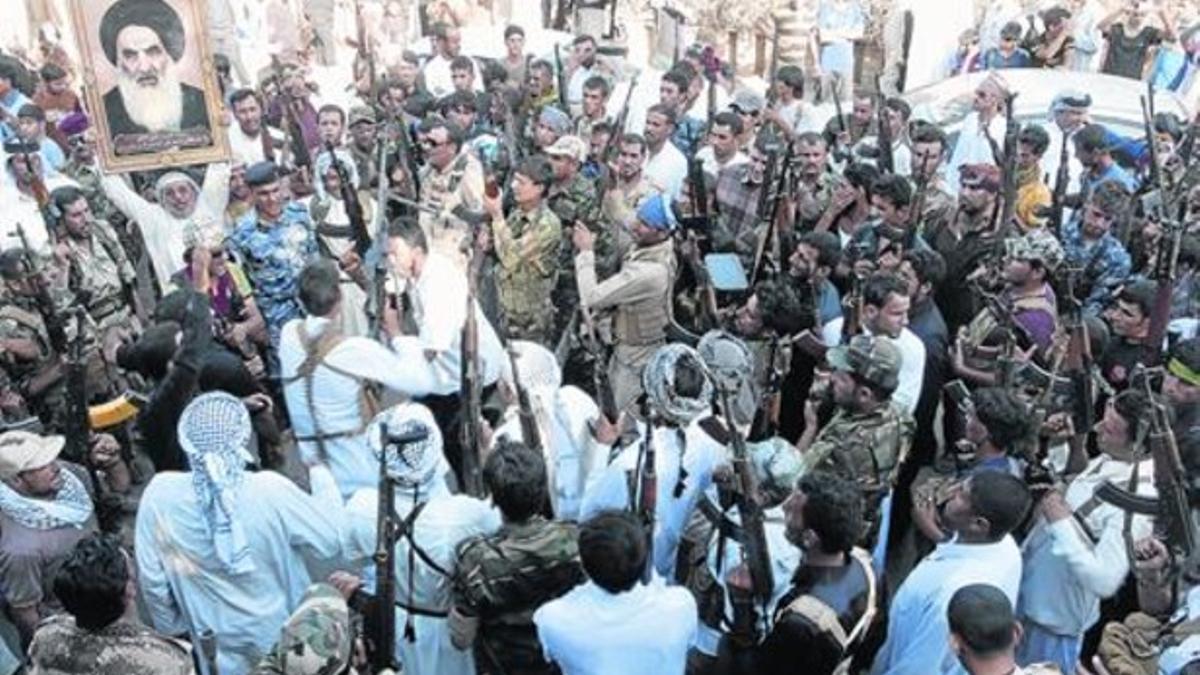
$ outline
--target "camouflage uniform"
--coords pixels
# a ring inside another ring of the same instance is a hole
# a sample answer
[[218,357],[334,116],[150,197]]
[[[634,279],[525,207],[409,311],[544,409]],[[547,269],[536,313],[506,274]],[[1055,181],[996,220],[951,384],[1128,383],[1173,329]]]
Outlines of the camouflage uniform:
[[559,272],[558,264],[560,253],[562,228],[559,219],[544,203],[535,210],[526,214],[517,208],[508,217],[492,223],[493,242],[498,263],[495,272],[500,305],[504,315],[503,328],[507,338],[528,340],[552,347],[553,312],[547,311]]
[[85,194],[91,211],[96,220],[109,224],[118,238],[128,258],[133,261],[140,259],[142,252],[142,244],[135,225],[111,202],[100,184],[101,174],[93,165],[81,165],[70,161],[62,170],[62,174],[74,180]]
[[8,350],[0,351],[0,365],[25,399],[30,408],[50,430],[64,430],[63,418],[65,411],[65,381],[62,377],[35,398],[27,393],[31,381],[50,367],[54,353],[44,321],[34,305],[28,299],[9,296],[0,299],[0,339],[31,340],[39,346],[39,358],[34,361],[19,360]]
[[348,607],[345,601],[336,589],[328,584],[316,583],[307,589],[299,605],[283,628],[281,639],[252,671],[250,675],[339,675],[351,658],[353,638]]
[[[866,517],[871,524],[865,531],[865,544],[871,544],[879,521],[878,508],[885,494],[891,489],[900,468],[906,459],[915,429],[912,415],[885,401],[869,412],[857,412],[839,408],[827,425],[823,427],[814,441],[802,455],[805,474],[820,469],[830,470],[858,483],[867,501]],[[861,335],[855,337],[847,344],[830,350],[827,357],[831,366],[884,388],[894,388],[898,382],[901,354],[891,339]]]
[[553,296],[553,304],[556,310],[555,334],[561,333],[578,304],[578,295],[573,267],[574,247],[572,241],[572,229],[575,222],[580,221],[596,234],[595,251],[598,260],[611,260],[613,247],[610,235],[601,225],[602,211],[600,207],[600,196],[597,192],[595,184],[579,174],[566,184],[556,183],[552,185],[547,197],[547,204],[561,222],[561,239],[558,264],[560,272]]
[[120,619],[98,631],[86,630],[77,627],[74,618],[66,614],[51,616],[40,625],[29,648],[32,671],[46,675],[65,675],[71,673],[89,673],[93,675],[186,675],[193,672],[192,657],[184,646],[143,626]]
[[830,205],[835,190],[842,180],[837,174],[831,171],[825,171],[818,178],[815,186],[810,190],[801,188],[797,212],[796,227],[798,231],[807,231],[813,228]]
[[1107,233],[1097,241],[1088,242],[1083,238],[1080,218],[1076,218],[1063,226],[1062,241],[1067,267],[1082,269],[1081,293],[1084,297],[1085,310],[1094,314],[1101,311],[1109,299],[1112,291],[1129,276],[1132,265],[1130,255],[1118,239],[1111,233]]
[[552,522],[536,515],[526,523],[505,525],[496,534],[464,541],[458,548],[458,578],[455,594],[455,608],[461,613],[479,618],[480,626],[476,644],[476,658],[480,672],[504,672],[531,675],[557,673],[557,667],[545,661],[532,619],[535,610],[549,601],[561,596],[585,580],[579,560],[576,525],[570,523]]
[[422,211],[419,216],[419,223],[426,236],[430,251],[436,251],[455,263],[465,273],[467,265],[463,244],[470,239],[475,225],[461,218],[462,210],[455,215],[455,208],[460,207],[471,213],[481,214],[484,179],[482,167],[478,159],[465,151],[460,154],[441,171],[429,164],[420,171],[421,204],[437,211],[436,215]]
[[268,329],[272,345],[278,345],[280,331],[286,322],[302,315],[298,294],[297,282],[300,272],[306,264],[315,259],[318,253],[313,234],[314,229],[308,209],[298,202],[291,202],[286,205],[278,222],[262,223],[254,210],[247,213],[228,240],[230,245],[243,262],[244,270],[254,289],[254,296]]

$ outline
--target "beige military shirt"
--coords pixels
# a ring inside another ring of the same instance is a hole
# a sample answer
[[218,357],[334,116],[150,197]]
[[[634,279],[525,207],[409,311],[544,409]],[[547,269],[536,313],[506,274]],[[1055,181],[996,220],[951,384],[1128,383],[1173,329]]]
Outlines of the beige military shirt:
[[465,242],[469,242],[473,229],[473,225],[452,214],[455,208],[461,206],[474,213],[483,213],[484,174],[479,159],[463,151],[441,171],[428,164],[421,172],[421,204],[434,210],[436,214],[422,211],[419,216],[419,223],[427,239],[430,251],[435,251],[443,255],[465,273],[467,268],[467,260]]

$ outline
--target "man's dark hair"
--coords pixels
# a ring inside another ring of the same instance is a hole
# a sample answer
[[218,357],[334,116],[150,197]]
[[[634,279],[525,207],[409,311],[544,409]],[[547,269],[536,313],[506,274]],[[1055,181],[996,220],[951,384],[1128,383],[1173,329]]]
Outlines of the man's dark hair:
[[526,158],[514,167],[513,171],[526,177],[543,188],[543,197],[545,196],[554,180],[553,170],[549,162],[544,156],[534,155]]
[[[855,162],[848,165],[843,173],[843,175],[847,182],[854,187],[864,190],[868,201],[872,194],[873,185],[880,175],[878,168],[870,164],[863,162]],[[853,209],[853,203],[846,209],[849,210]]]
[[721,126],[729,128],[734,136],[738,136],[744,132],[744,125],[741,116],[730,111],[723,111],[714,116],[710,129],[717,126]]
[[336,104],[328,103],[321,106],[318,110],[318,118],[323,114],[332,112],[337,114],[343,126],[346,124],[346,114],[344,110]]
[[1007,389],[1000,387],[985,387],[972,392],[971,398],[977,418],[987,431],[993,444],[1011,455],[1020,455],[1035,437],[1036,429],[1031,411],[1023,402]]
[[938,253],[930,249],[916,248],[904,252],[903,260],[910,264],[920,284],[928,283],[933,288],[937,288],[943,281],[947,272],[947,268],[944,258]]
[[519,35],[524,37],[526,34],[523,28],[517,25],[509,25],[505,28],[503,36],[505,40],[514,35]]
[[798,482],[797,489],[805,495],[806,500],[801,512],[805,526],[815,532],[820,538],[822,552],[829,554],[836,553],[848,553],[862,535],[864,523],[862,494],[856,484],[833,473],[825,471],[819,471],[803,476]]
[[554,69],[550,62],[543,59],[538,59],[531,62],[529,66],[530,70],[539,70],[549,75],[553,78]]
[[48,63],[43,66],[39,72],[41,79],[45,82],[52,82],[67,77],[67,72],[60,66],[54,63]]
[[451,111],[457,109],[466,109],[473,113],[478,113],[478,99],[473,92],[463,91],[455,91],[442,98],[441,107],[443,114],[447,114]]
[[451,70],[465,70],[474,73],[475,69],[474,61],[468,56],[460,55],[457,56],[451,61],[450,66]]
[[440,116],[433,116],[422,121],[419,128],[419,133],[424,134],[428,134],[440,128],[445,129],[447,133],[448,141],[455,146],[456,150],[461,149],[465,136],[464,132],[459,125]]
[[597,585],[610,593],[617,594],[630,590],[639,582],[649,555],[645,530],[640,522],[629,512],[620,510],[607,510],[599,513],[580,525],[578,537],[578,546],[582,566],[589,579]]
[[788,64],[780,67],[776,75],[776,80],[783,83],[792,89],[793,95],[798,98],[803,97],[804,93],[804,74],[801,68],[797,66]]
[[1108,137],[1107,129],[1103,126],[1098,124],[1089,124],[1075,133],[1072,138],[1077,148],[1091,152],[1110,153],[1112,149]]
[[690,79],[682,72],[677,67],[664,73],[661,79],[662,82],[668,82],[676,86],[677,90],[682,94],[687,92],[690,84]]
[[155,32],[173,61],[178,62],[183,56],[186,40],[185,30],[180,17],[172,7],[161,0],[120,0],[110,6],[101,19],[99,30],[100,43],[107,59],[114,65],[118,64],[116,41],[122,30],[131,25],[143,26]]
[[596,45],[596,40],[592,35],[588,34],[580,34],[572,42],[573,46],[577,46],[583,44],[591,43],[592,45]]
[[230,110],[234,108],[242,101],[248,98],[253,98],[262,106],[262,100],[258,93],[254,89],[248,88],[238,88],[230,94],[229,100]]
[[902,121],[906,123],[911,116],[912,110],[911,106],[907,102],[900,98],[896,97],[891,97],[886,100],[885,107],[899,113]]
[[811,321],[808,317],[808,308],[802,299],[796,285],[780,279],[764,279],[757,284],[755,290],[759,305],[759,312],[763,326],[779,336],[788,336],[797,334],[807,328],[811,328]]
[[989,524],[988,540],[997,542],[1018,526],[1024,519],[1031,505],[1032,499],[1028,488],[1022,480],[1008,473],[996,471],[985,471],[973,474],[969,480],[969,501],[974,515],[986,519]]
[[673,109],[660,103],[656,103],[648,108],[647,113],[647,117],[651,114],[656,114],[667,118],[669,125],[674,126],[677,122],[677,116]]
[[1183,135],[1185,126],[1186,126],[1174,113],[1166,112],[1156,113],[1153,122],[1154,132],[1169,134],[1175,142],[1179,142]]
[[703,363],[694,355],[688,354],[676,360],[674,390],[680,397],[695,398],[700,396],[703,390],[706,379]]
[[945,132],[941,130],[937,125],[927,124],[916,124],[910,136],[911,143],[938,143],[944,152],[947,146],[947,140]]
[[911,204],[913,196],[913,189],[907,178],[894,174],[883,174],[873,182],[871,189],[872,196],[878,196],[885,199],[896,208],[903,208]]
[[599,135],[611,135],[614,129],[614,125],[607,121],[600,121],[593,125],[588,138],[593,138]]
[[492,496],[492,500],[508,522],[523,522],[540,513],[548,502],[548,492],[546,466],[542,454],[521,443],[501,438],[483,466],[483,479]]
[[972,654],[981,658],[999,655],[1013,647],[1015,636],[1015,622],[1011,603],[1003,591],[992,585],[979,583],[964,586],[953,594],[947,609],[950,631],[959,637]]
[[1200,267],[1200,234],[1193,233],[1189,233],[1184,235],[1181,239],[1178,261],[1179,265],[1192,268],[1194,270]]
[[599,91],[603,98],[607,98],[611,91],[611,86],[606,78],[594,74],[585,81],[583,86],[584,90]]
[[447,22],[441,21],[437,21],[431,27],[431,37],[436,40],[444,40],[448,35],[452,27]]
[[1155,282],[1147,280],[1139,280],[1127,284],[1122,287],[1117,297],[1119,301],[1127,302],[1137,306],[1143,317],[1148,318],[1152,313],[1157,287]]
[[798,135],[795,140],[796,145],[820,146],[824,148],[828,148],[828,142],[820,133],[809,131]]
[[428,244],[423,231],[415,219],[408,217],[401,217],[389,222],[387,232],[388,238],[397,238],[403,240],[408,246],[428,252]]
[[817,265],[832,268],[836,266],[841,258],[841,245],[837,235],[830,232],[809,231],[801,236],[798,243],[813,247],[818,253]]
[[892,294],[906,297],[910,294],[906,285],[897,275],[887,272],[878,272],[870,276],[863,285],[863,303],[880,309],[886,305],[889,298]]
[[81,199],[86,199],[85,193],[79,188],[73,185],[65,185],[54,189],[50,194],[50,197],[54,207],[51,211],[57,219],[61,220],[67,207],[75,203]]
[[53,580],[54,593],[66,610],[75,618],[77,626],[89,631],[98,631],[110,625],[124,614],[126,606],[125,598],[126,588],[130,580],[129,563],[116,538],[100,534],[94,534],[77,542]]
[[1128,433],[1130,442],[1139,440],[1142,433],[1142,428],[1151,411],[1151,403],[1147,396],[1142,390],[1135,388],[1129,388],[1119,393],[1111,399],[1115,411],[1128,425]]
[[1130,193],[1117,180],[1109,179],[1100,182],[1094,189],[1089,197],[1089,204],[1094,204],[1114,222],[1121,222],[1130,204]]
[[1048,132],[1038,125],[1030,124],[1022,128],[1018,137],[1018,142],[1028,146],[1035,156],[1041,157],[1049,147],[1050,139]]
[[309,263],[303,269],[298,279],[299,297],[307,315],[323,317],[330,313],[341,298],[340,285],[340,275],[336,264],[332,260],[323,259]]

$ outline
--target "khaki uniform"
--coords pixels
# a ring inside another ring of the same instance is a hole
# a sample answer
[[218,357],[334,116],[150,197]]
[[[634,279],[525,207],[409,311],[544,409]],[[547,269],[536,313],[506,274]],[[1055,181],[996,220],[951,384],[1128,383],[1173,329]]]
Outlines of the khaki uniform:
[[805,474],[820,469],[830,470],[846,478],[857,482],[865,496],[867,520],[873,524],[865,529],[867,540],[873,539],[878,519],[878,510],[883,497],[893,484],[896,473],[908,454],[916,424],[908,413],[890,404],[885,404],[870,413],[852,413],[840,408],[802,456]]
[[620,262],[634,245],[629,228],[636,218],[637,209],[646,198],[654,194],[663,192],[663,188],[648,176],[643,173],[636,182],[626,184],[619,181],[616,185],[605,192],[601,200],[601,213],[605,229],[610,233],[612,245],[611,262],[600,260],[601,269],[615,272]]
[[[79,275],[80,289],[90,296],[87,309],[101,334],[115,327],[129,327],[133,318],[132,308],[128,305],[124,289],[137,283],[136,272],[112,229],[102,222],[94,222],[90,239],[82,240],[64,236],[59,243],[67,248],[74,269]],[[68,273],[64,270],[61,275],[66,278]]]
[[50,367],[55,354],[42,317],[33,306],[23,302],[19,304],[10,297],[0,299],[0,339],[17,340],[31,340],[39,346],[39,357],[33,361],[21,360],[7,350],[0,352],[0,365],[6,372],[11,381],[26,398],[27,403],[34,414],[38,415],[51,431],[62,431],[65,427],[65,379],[61,378],[34,399],[24,393],[33,379]]
[[438,216],[421,211],[419,218],[420,225],[427,239],[430,251],[436,251],[451,260],[465,273],[467,268],[465,249],[468,247],[474,226],[451,213],[455,208],[461,206],[471,212],[482,213],[482,197],[484,189],[484,179],[482,166],[476,158],[464,152],[440,171],[429,164],[421,170],[421,205],[437,210]]
[[73,617],[64,614],[54,616],[43,622],[35,634],[29,650],[34,673],[90,673],[94,675],[183,675],[193,672],[192,658],[188,649],[171,639],[160,635],[143,626],[120,619],[98,631],[85,630],[77,627]]
[[558,266],[561,243],[561,225],[559,219],[545,204],[530,213],[523,213],[519,209],[492,224],[493,242],[498,263],[495,274],[500,306],[504,315],[503,325],[506,338],[529,340],[551,347],[554,313],[548,310],[559,271]]
[[606,309],[614,309],[613,326],[614,348],[607,372],[617,408],[622,410],[642,393],[641,378],[642,367],[659,347],[666,343],[666,329],[671,319],[671,298],[677,266],[672,241],[668,239],[658,244],[632,250],[624,260],[619,272],[601,282],[597,281],[594,252],[583,252],[576,256],[574,263],[579,295],[584,305],[594,313]]

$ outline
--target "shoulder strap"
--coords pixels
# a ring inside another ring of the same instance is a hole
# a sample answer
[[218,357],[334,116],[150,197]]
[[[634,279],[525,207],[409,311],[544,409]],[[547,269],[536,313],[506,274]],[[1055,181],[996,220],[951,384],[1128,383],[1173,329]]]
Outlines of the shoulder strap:
[[867,606],[859,619],[848,634],[842,626],[836,612],[827,603],[813,595],[807,594],[800,595],[785,607],[776,612],[776,623],[787,613],[797,613],[806,618],[835,640],[843,652],[843,664],[848,662],[848,652],[855,642],[860,640],[872,623],[878,609],[877,584],[869,554],[862,549],[855,547],[850,551],[850,558],[853,564],[860,566],[867,582]]
[[449,579],[453,578],[453,573],[447,570],[437,562],[422,548],[416,542],[414,536],[414,527],[417,518],[429,502],[420,502],[415,507],[397,527],[396,534],[404,538],[407,542],[410,548],[421,561],[437,573]]

